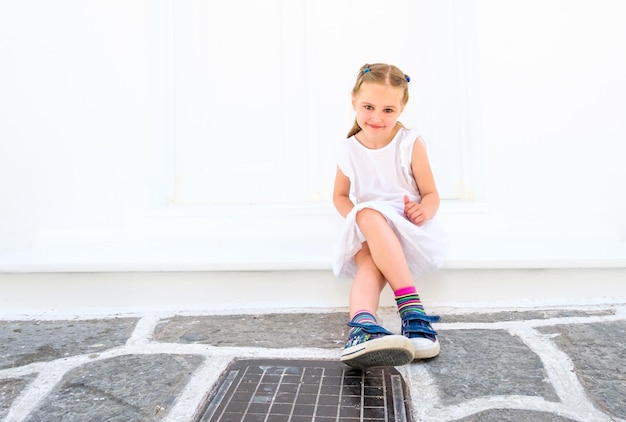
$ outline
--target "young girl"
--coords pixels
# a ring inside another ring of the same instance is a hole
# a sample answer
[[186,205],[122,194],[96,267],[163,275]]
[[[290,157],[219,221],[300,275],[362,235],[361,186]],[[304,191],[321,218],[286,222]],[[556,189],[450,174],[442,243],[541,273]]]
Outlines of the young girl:
[[[333,266],[335,276],[343,278],[354,278],[350,293],[350,327],[349,338],[341,356],[343,362],[355,368],[402,365],[416,359],[430,358],[439,354],[439,343],[430,323],[438,321],[439,317],[426,315],[412,279],[412,274],[424,274],[438,269],[443,263],[445,234],[433,219],[438,209],[440,200],[423,141],[416,132],[407,129],[397,120],[408,101],[408,85],[410,78],[393,65],[381,64],[367,64],[360,69],[352,94],[352,104],[356,114],[355,122],[346,140],[342,141],[338,153],[338,165],[334,188],[333,203],[345,220],[339,246],[339,254]],[[401,335],[395,335],[378,325],[375,317],[381,292],[387,282],[393,290],[402,322]]]

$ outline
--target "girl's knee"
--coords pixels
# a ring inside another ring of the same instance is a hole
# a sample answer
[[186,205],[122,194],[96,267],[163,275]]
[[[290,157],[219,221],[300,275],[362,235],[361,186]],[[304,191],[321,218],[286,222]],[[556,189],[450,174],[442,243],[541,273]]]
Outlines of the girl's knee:
[[365,208],[360,210],[356,213],[356,220],[357,224],[361,227],[370,223],[381,221],[386,219],[379,211],[369,208]]

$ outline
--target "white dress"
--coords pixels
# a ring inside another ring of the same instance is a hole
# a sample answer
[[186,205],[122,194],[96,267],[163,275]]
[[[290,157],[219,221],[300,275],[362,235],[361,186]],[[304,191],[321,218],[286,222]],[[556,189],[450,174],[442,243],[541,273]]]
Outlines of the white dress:
[[408,195],[411,201],[419,202],[421,198],[411,168],[411,159],[414,142],[422,142],[416,131],[401,128],[389,144],[379,149],[369,149],[364,146],[354,137],[340,141],[337,160],[339,169],[351,180],[350,196],[356,205],[346,217],[333,264],[334,275],[340,278],[354,278],[356,271],[355,254],[360,250],[365,239],[356,222],[356,213],[361,209],[370,208],[378,211],[384,215],[398,237],[402,246],[411,271],[414,275],[422,275],[436,270],[443,265],[447,241],[445,232],[434,217],[420,227],[410,222],[404,215],[404,195]]

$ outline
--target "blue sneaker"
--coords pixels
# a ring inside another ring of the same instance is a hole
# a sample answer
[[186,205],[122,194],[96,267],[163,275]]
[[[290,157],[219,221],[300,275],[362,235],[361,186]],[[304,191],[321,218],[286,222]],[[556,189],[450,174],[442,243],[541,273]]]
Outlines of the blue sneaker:
[[432,328],[431,323],[440,321],[440,316],[430,316],[420,312],[409,312],[401,317],[402,321],[402,335],[409,338],[414,348],[414,359],[425,359],[434,357],[438,355],[440,351],[440,345],[437,338],[437,332]]
[[361,324],[351,322],[347,324],[351,327],[360,328],[357,333],[352,334],[348,340],[342,352],[340,360],[349,366],[359,369],[364,369],[372,367],[391,366],[397,366],[406,364],[410,362],[414,359],[414,351],[411,341],[406,337],[402,335],[395,335],[381,326],[374,324]]

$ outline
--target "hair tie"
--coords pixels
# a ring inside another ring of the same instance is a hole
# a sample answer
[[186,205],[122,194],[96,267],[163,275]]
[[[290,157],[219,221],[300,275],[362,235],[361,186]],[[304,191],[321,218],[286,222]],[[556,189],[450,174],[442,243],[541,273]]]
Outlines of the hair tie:
[[409,83],[411,80],[411,78],[407,75],[406,74],[404,75],[407,83]]
[[364,69],[363,67],[363,74],[365,74],[371,71],[369,67],[365,67]]

